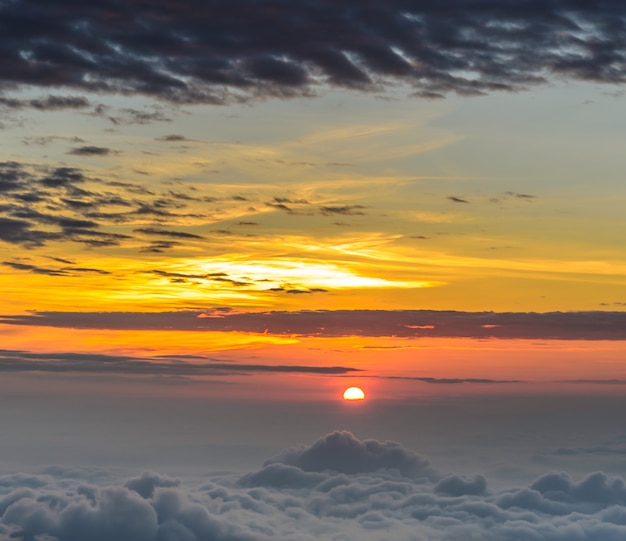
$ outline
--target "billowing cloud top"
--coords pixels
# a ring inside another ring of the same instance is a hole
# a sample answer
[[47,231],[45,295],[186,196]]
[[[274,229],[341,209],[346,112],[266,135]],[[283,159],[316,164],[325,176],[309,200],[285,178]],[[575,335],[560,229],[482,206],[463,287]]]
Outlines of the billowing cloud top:
[[396,470],[405,476],[417,477],[433,474],[428,462],[413,452],[404,448],[397,443],[388,441],[382,442],[375,440],[359,440],[347,431],[335,431],[316,441],[311,446],[289,449],[277,457],[266,462],[266,465],[277,464],[284,464],[297,467],[305,471],[320,472],[328,470],[348,474],[372,472],[383,470]]
[[514,90],[539,83],[554,75],[601,82],[621,83],[625,80],[624,45],[626,6],[619,0],[592,2],[562,0],[557,2],[446,0],[427,2],[416,0],[391,0],[368,2],[357,0],[321,0],[289,3],[277,0],[191,0],[184,3],[166,0],[78,2],[67,0],[5,0],[0,3],[0,79],[5,89],[27,85],[142,94],[175,101],[217,103],[257,97],[306,95],[325,85],[368,90],[381,88],[403,82],[413,86],[417,94],[435,98],[447,93],[474,94],[494,90]]

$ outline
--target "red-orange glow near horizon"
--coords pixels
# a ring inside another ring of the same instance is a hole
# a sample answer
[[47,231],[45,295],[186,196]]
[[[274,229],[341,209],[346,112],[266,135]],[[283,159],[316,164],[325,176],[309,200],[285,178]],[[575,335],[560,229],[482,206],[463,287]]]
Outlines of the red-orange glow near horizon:
[[361,401],[365,399],[365,393],[361,388],[357,387],[350,387],[345,390],[343,394],[343,399],[347,401]]

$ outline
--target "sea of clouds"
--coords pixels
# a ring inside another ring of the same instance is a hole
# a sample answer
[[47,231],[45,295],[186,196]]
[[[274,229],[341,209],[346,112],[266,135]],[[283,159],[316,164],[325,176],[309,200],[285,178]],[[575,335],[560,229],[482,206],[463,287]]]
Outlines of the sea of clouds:
[[449,541],[456,540],[541,541],[626,540],[626,482],[598,471],[576,480],[562,472],[549,472],[527,485],[494,491],[484,475],[462,476],[437,472],[427,459],[393,441],[359,440],[348,431],[335,431],[306,446],[291,448],[265,463],[261,469],[244,475],[231,473],[205,474],[184,481],[152,472],[121,479],[118,473],[92,468],[50,467],[37,474],[0,475],[0,540],[47,541],[305,541],[322,540],[345,541]]

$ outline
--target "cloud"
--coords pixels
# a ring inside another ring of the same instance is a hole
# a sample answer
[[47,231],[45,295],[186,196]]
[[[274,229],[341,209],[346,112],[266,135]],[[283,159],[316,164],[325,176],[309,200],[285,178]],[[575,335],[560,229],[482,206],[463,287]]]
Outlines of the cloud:
[[0,96],[0,105],[7,108],[19,110],[29,108],[44,111],[51,111],[69,109],[80,109],[90,106],[89,100],[82,96],[65,96],[49,95],[43,98],[25,99],[9,98]]
[[196,239],[201,239],[205,238],[199,235],[186,232],[168,230],[164,230],[153,228],[138,228],[133,231],[149,235],[162,236],[179,238]]
[[319,439],[310,446],[303,446],[286,450],[279,456],[266,462],[266,466],[277,464],[293,466],[307,472],[322,472],[329,471],[346,474],[367,473],[376,472],[382,470],[394,470],[407,477],[429,477],[435,475],[427,460],[404,448],[396,442],[380,442],[376,440],[359,440],[351,433],[347,431],[335,431]]
[[164,112],[163,107],[157,106],[153,106],[142,109],[130,108],[123,108],[112,111],[110,107],[99,103],[90,114],[92,116],[105,118],[115,125],[146,125],[155,122],[171,122],[172,119]]
[[68,154],[83,156],[105,156],[109,155],[112,151],[111,149],[105,147],[91,146],[82,146],[71,149]]
[[[0,315],[0,322],[5,324],[76,328],[138,329],[227,331],[312,336],[393,336],[400,338],[438,337],[461,337],[483,339],[610,340],[626,340],[626,312],[549,312],[545,313],[523,312],[477,312],[414,310],[306,310],[304,311],[244,312],[222,313],[220,318],[207,317],[207,312],[199,311],[158,312],[137,314],[121,312],[63,312],[43,311],[28,315]],[[187,278],[186,275],[156,271],[161,275]],[[230,280],[226,275],[206,275],[207,278]]]
[[145,253],[162,253],[167,250],[174,248],[181,245],[181,243],[174,241],[157,241],[145,246],[140,249],[140,252]]
[[[179,221],[205,219],[206,215],[184,211],[193,205],[206,207],[207,199],[203,196],[172,190],[157,192],[135,184],[116,181],[106,181],[92,176],[83,169],[68,166],[48,167],[15,162],[0,162],[0,240],[28,248],[41,247],[52,241],[81,243],[91,247],[119,246],[134,236],[119,231],[120,225],[151,222],[155,225],[137,228],[137,232],[147,235],[202,240],[202,235],[162,228],[160,222],[166,221],[173,226]],[[114,151],[105,147],[80,146],[69,152],[84,156],[106,156]],[[178,246],[178,242],[156,241],[143,248],[144,251],[159,252]]]
[[138,357],[85,353],[64,352],[36,353],[19,350],[0,350],[0,373],[5,372],[77,373],[102,374],[166,376],[217,376],[252,373],[302,374],[337,375],[360,372],[360,369],[338,366],[272,365],[224,362],[206,357],[198,357],[195,363],[185,363],[183,358],[172,356],[167,358],[159,357]]
[[362,215],[365,213],[360,209],[364,209],[365,207],[361,205],[345,205],[341,206],[323,206],[319,208],[320,213],[327,216],[338,215]]
[[196,141],[179,134],[169,134],[155,139],[156,141],[167,142],[183,142]]
[[[151,471],[126,479],[102,469],[50,467],[37,474],[0,475],[0,539],[14,539],[75,541],[80,539],[134,541],[275,541],[330,541],[356,539],[363,541],[446,541],[466,539],[497,541],[545,540],[554,541],[622,541],[626,533],[626,486],[622,478],[595,472],[576,480],[565,472],[548,472],[523,487],[510,487],[494,493],[483,475],[461,476],[453,473],[433,481],[386,469],[358,468],[352,473],[341,473],[328,468],[323,471],[308,471],[298,466],[275,462],[243,476],[198,474],[188,482]],[[348,432],[344,434],[349,444],[340,449],[359,463],[366,448],[396,451],[398,457],[416,454],[400,445],[374,440],[360,440]],[[301,455],[314,452],[319,444],[333,438],[331,433],[301,449]],[[333,460],[324,451],[318,456]]]
[[1,265],[7,266],[16,270],[29,271],[36,274],[41,274],[53,276],[64,276],[68,274],[62,269],[52,269],[39,267],[34,265],[17,262],[4,261]]
[[477,495],[486,494],[487,490],[487,481],[485,477],[481,475],[476,475],[470,478],[454,475],[449,475],[439,480],[434,488],[434,492],[450,496],[457,497],[467,495]]
[[32,224],[24,220],[0,217],[0,240],[14,244],[20,244],[27,248],[42,246],[49,240],[55,240],[59,238],[59,234],[38,230],[32,229]]
[[415,381],[419,381],[425,383],[444,385],[455,385],[468,383],[471,384],[497,384],[520,383],[520,380],[500,380],[480,378],[445,378],[423,377],[393,376],[382,376],[388,379],[398,379]]
[[623,26],[626,10],[622,1],[584,2],[569,0],[558,2],[520,2],[504,6],[497,0],[469,4],[455,0],[440,0],[437,4],[402,0],[368,3],[351,0],[288,4],[274,0],[255,3],[250,0],[210,1],[191,0],[184,9],[172,1],[148,1],[130,6],[110,0],[88,5],[60,0],[13,0],[0,3],[0,19],[3,23],[0,45],[7,52],[1,73],[4,87],[53,87],[84,91],[148,95],[175,102],[224,103],[266,97],[308,96],[331,86],[369,91],[406,83],[418,97],[437,98],[451,92],[467,96],[495,91],[515,91],[559,78],[618,84],[625,82]]
[[459,197],[453,196],[448,196],[447,199],[455,203],[469,203],[469,201],[465,199]]

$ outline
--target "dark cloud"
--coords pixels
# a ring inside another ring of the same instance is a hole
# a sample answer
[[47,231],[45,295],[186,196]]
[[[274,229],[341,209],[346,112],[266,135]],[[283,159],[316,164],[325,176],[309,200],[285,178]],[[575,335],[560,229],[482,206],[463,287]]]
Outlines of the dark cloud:
[[[0,3],[0,50],[4,51],[0,76],[4,87],[29,86],[66,88],[88,91],[143,94],[177,102],[221,103],[271,96],[284,97],[310,95],[327,86],[367,90],[389,87],[402,82],[412,86],[417,97],[438,98],[452,91],[465,96],[500,90],[516,91],[557,77],[621,85],[626,79],[624,35],[626,7],[620,0],[593,2],[562,0],[558,2],[442,0],[436,3],[404,0],[365,3],[355,0],[285,3],[278,0],[233,0],[229,2],[191,0],[184,4],[155,0],[129,4],[108,0],[88,4],[63,0],[14,0]],[[136,122],[142,122],[142,113],[133,113]]]
[[149,235],[161,236],[178,238],[197,239],[201,239],[205,238],[200,235],[184,232],[168,230],[164,230],[153,228],[138,228],[133,231]]
[[53,276],[65,276],[69,274],[63,269],[52,269],[40,267],[34,265],[17,262],[3,261],[1,265],[7,266],[16,270],[28,271],[37,274],[41,274]]
[[0,372],[29,372],[102,374],[166,376],[217,376],[259,373],[338,375],[359,372],[359,369],[337,366],[273,365],[267,365],[243,363],[221,362],[206,357],[197,359],[205,362],[185,363],[183,359],[175,356],[154,358],[147,357],[143,358],[101,354],[86,354],[69,352],[51,353],[35,353],[18,350],[0,350]]
[[[124,480],[117,472],[85,467],[50,467],[37,474],[0,475],[0,539],[126,541],[312,541],[353,540],[366,541],[399,540],[432,541],[476,539],[483,541],[622,541],[626,533],[626,484],[622,478],[595,471],[578,480],[563,472],[548,472],[524,486],[492,491],[481,473],[468,476],[453,474],[431,480],[426,460],[400,444],[371,440],[361,440],[346,432],[334,432],[296,450],[288,450],[280,456],[297,456],[303,467],[272,460],[262,469],[237,478],[234,474],[195,475],[190,483],[151,471]],[[397,466],[410,465],[407,476]]]
[[48,259],[61,263],[68,265],[74,265],[75,263],[76,262],[67,259],[56,257],[50,256],[46,256]]
[[[8,324],[81,328],[200,330],[324,336],[395,336],[401,338],[440,337],[462,337],[482,339],[609,340],[626,340],[626,312],[581,312],[515,313],[408,310],[389,311],[381,310],[323,310],[313,311],[246,313],[222,313],[219,318],[211,317],[211,313],[196,311],[163,312],[134,314],[121,312],[56,312],[44,311],[31,315],[1,315],[0,322]],[[232,280],[224,275],[207,275],[208,278]]]
[[0,217],[0,240],[13,244],[18,244],[28,248],[43,246],[48,240],[57,240],[60,236],[59,234],[40,230],[32,229],[32,224],[27,221],[8,218]]
[[27,99],[10,98],[0,96],[0,105],[12,109],[21,109],[30,108],[38,110],[47,111],[70,109],[80,109],[88,107],[90,104],[86,97],[80,96],[63,96],[49,95],[43,98]]
[[323,293],[327,292],[327,290],[322,288],[300,289],[294,289],[276,288],[272,288],[275,290],[281,290],[288,294],[304,294]]
[[361,210],[366,207],[359,205],[344,205],[342,206],[323,206],[319,208],[320,213],[327,216],[336,215],[362,215],[365,213]]
[[[51,241],[82,243],[92,247],[117,246],[134,237],[108,228],[150,218],[157,226],[138,228],[137,232],[148,235],[186,239],[204,239],[200,235],[164,228],[159,224],[167,222],[172,226],[180,219],[206,217],[202,215],[183,211],[189,206],[198,203],[207,204],[207,197],[178,191],[155,192],[136,184],[117,181],[104,181],[79,168],[65,166],[49,167],[13,162],[0,162],[0,219],[3,226],[0,230],[0,240],[30,248],[42,246]],[[75,148],[71,153],[87,156],[105,156],[113,151],[104,147],[83,146]],[[156,253],[177,246],[177,242],[156,241],[141,250]]]
[[466,384],[464,383],[473,384],[499,384],[520,383],[520,380],[500,380],[481,378],[445,378],[423,377],[393,376],[388,376],[387,379],[399,379],[417,381],[432,384],[451,385]]
[[469,201],[465,199],[459,197],[453,196],[448,196],[447,199],[455,203],[469,203]]
[[510,192],[506,192],[506,196],[514,197],[519,199],[532,200],[537,198],[537,196],[535,195],[524,193]]
[[73,143],[84,143],[85,140],[77,136],[70,137],[62,136],[36,136],[26,137],[21,140],[26,145],[32,145],[45,146],[52,142],[57,141],[65,141]]
[[181,242],[171,241],[157,241],[151,243],[148,245],[141,248],[139,252],[146,253],[162,253],[167,250],[174,248],[181,245]]
[[63,187],[83,183],[87,180],[84,174],[79,169],[70,167],[57,167],[48,174],[41,178],[39,181],[43,186],[54,188]]
[[111,154],[112,150],[108,148],[104,147],[92,146],[82,146],[71,149],[68,154],[83,156],[106,156]]
[[92,116],[105,118],[113,124],[117,126],[122,125],[145,125],[157,122],[171,122],[171,117],[166,113],[162,107],[154,106],[142,109],[130,108],[124,108],[113,110],[106,105],[100,104],[94,108],[90,115]]
[[194,141],[191,139],[189,139],[182,135],[176,134],[169,134],[171,135],[166,135],[155,139],[156,141],[169,142],[181,142]]

